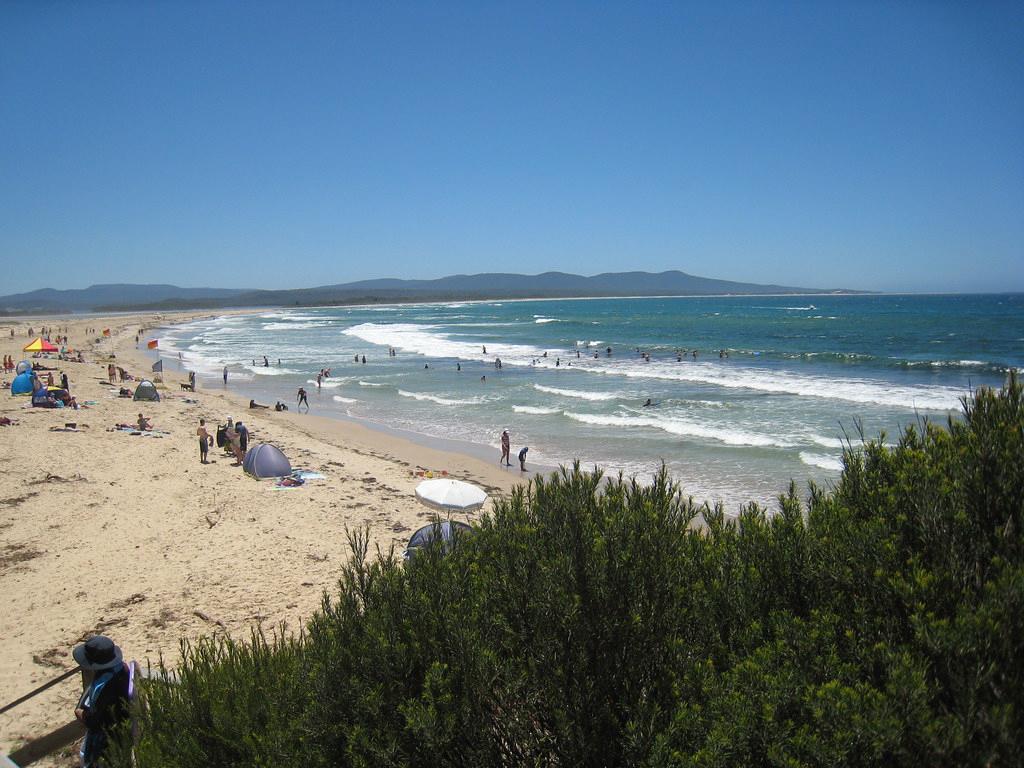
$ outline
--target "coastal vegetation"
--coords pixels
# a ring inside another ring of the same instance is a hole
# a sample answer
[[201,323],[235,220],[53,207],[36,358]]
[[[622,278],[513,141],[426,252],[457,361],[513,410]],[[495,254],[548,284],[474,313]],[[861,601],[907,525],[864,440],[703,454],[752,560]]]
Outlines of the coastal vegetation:
[[[447,552],[430,548],[405,564],[391,552],[370,552],[364,532],[349,533],[353,558],[302,633],[254,631],[249,639],[209,638],[182,647],[182,658],[143,687],[136,713],[135,761],[138,766],[625,765],[1014,765],[1024,748],[1024,393],[1015,374],[1001,391],[981,389],[965,402],[962,417],[941,425],[921,421],[887,448],[884,437],[846,448],[842,475],[832,488],[790,489],[770,511],[751,504],[733,519],[720,507],[696,506],[662,471],[649,486],[572,467],[535,480],[501,501]],[[112,755],[114,764],[129,765],[126,743]]]

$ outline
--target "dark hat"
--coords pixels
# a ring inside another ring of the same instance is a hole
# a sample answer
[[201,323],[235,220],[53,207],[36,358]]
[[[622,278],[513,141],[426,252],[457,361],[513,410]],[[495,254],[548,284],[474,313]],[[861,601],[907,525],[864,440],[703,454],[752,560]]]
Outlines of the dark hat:
[[73,657],[81,668],[98,671],[114,668],[122,663],[122,650],[107,637],[99,635],[91,638],[83,644],[76,646],[73,650]]

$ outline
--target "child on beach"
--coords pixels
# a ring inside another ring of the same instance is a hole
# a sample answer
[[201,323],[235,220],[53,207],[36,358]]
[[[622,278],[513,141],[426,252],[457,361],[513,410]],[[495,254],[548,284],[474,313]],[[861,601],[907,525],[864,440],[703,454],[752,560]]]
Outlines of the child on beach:
[[202,464],[207,464],[208,449],[212,443],[212,439],[205,426],[205,420],[201,418],[199,422],[199,426],[196,431],[196,434],[199,439],[200,457]]

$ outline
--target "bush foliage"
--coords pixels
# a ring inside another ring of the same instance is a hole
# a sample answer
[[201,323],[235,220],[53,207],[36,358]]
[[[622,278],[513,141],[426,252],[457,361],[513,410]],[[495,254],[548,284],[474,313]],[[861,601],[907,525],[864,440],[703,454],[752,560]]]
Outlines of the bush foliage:
[[736,519],[685,498],[662,470],[650,486],[569,467],[514,491],[448,552],[430,548],[405,565],[391,554],[369,558],[365,531],[349,535],[354,558],[300,637],[213,638],[185,647],[174,677],[146,684],[137,716],[137,766],[478,766],[989,765],[1014,764],[1024,752],[1024,514],[1024,413],[1021,384],[1013,377],[1001,392],[979,390],[943,429],[926,422],[906,430],[895,449],[874,441],[845,451],[845,468],[834,489],[812,488],[803,502],[792,485],[772,515],[751,504]]

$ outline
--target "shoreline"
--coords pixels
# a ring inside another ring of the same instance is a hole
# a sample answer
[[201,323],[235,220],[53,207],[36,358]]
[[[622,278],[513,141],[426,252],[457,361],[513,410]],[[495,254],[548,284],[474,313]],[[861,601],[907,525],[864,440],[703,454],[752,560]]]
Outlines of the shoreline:
[[[160,403],[116,397],[117,388],[106,381],[107,354],[137,378],[150,378],[153,359],[133,342],[135,331],[238,312],[196,311],[62,317],[73,348],[84,350],[85,364],[45,358],[35,361],[67,372],[75,398],[94,404],[79,410],[30,408],[26,399],[0,394],[0,413],[19,422],[0,431],[8,448],[0,475],[0,587],[9,597],[10,609],[0,623],[0,634],[8,640],[0,660],[0,683],[13,699],[72,667],[71,647],[93,633],[106,633],[123,648],[126,659],[175,664],[179,642],[220,631],[241,637],[252,625],[294,632],[319,607],[323,590],[333,591],[340,564],[349,558],[345,529],[369,528],[372,547],[400,552],[414,530],[429,522],[433,512],[416,501],[413,490],[426,470],[477,483],[493,496],[506,494],[530,477],[437,445],[425,445],[361,423],[323,416],[250,409],[241,392],[201,388],[194,394],[180,390],[185,374],[165,371]],[[228,415],[245,420],[252,433],[250,444],[267,441],[279,446],[295,465],[325,475],[298,488],[281,489],[248,477],[214,446],[210,465],[199,464],[195,427],[203,416],[211,430]],[[0,716],[0,754],[71,719],[79,687],[70,680]],[[0,349],[18,361],[25,358],[26,329],[41,322],[1,318]],[[165,434],[148,436],[108,431],[115,423],[133,423],[141,410]],[[108,320],[112,337],[95,339]],[[95,326],[97,334],[86,337],[84,327]]]
[[62,319],[187,314],[220,316],[231,314],[246,314],[274,310],[352,308],[384,306],[417,306],[455,304],[471,304],[561,301],[625,300],[658,299],[698,299],[792,297],[861,297],[944,296],[982,296],[1019,295],[1023,291],[983,291],[969,292],[957,291],[859,290],[850,289],[833,291],[769,293],[673,294],[641,295],[565,296],[493,298],[437,299],[401,301],[389,300],[339,304],[271,304],[252,306],[234,306],[194,308],[137,308],[133,309],[73,312],[51,312],[34,310],[30,313],[0,314],[0,325],[38,319]]

